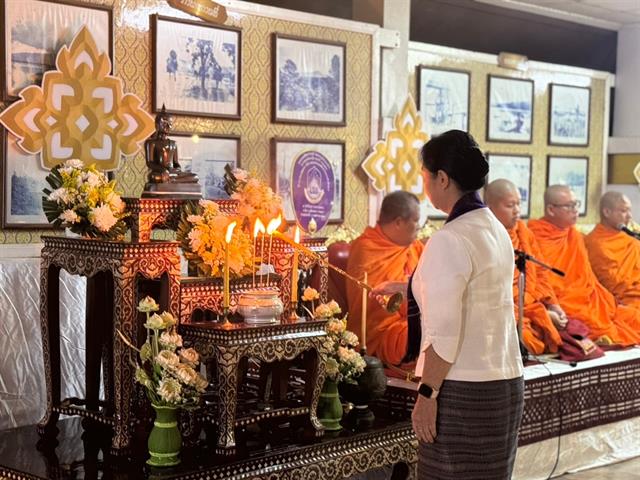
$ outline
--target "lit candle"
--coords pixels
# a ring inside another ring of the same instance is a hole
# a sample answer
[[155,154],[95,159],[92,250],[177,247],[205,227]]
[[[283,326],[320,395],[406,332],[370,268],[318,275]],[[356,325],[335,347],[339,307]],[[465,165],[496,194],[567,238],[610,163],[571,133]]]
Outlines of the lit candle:
[[[254,239],[253,246],[253,288],[255,288],[256,264],[257,237],[259,233],[265,233],[265,228],[263,224],[259,218],[256,218],[254,225],[253,235]],[[262,247],[262,251],[260,259],[262,264],[262,258],[264,247],[264,238],[263,236]]]
[[228,226],[226,231],[225,240],[225,260],[224,265],[223,288],[223,306],[225,315],[228,314],[230,301],[229,300],[229,256],[229,244],[231,241],[234,229],[235,229],[237,222],[233,220]]
[[278,217],[270,221],[267,227],[266,232],[269,236],[269,246],[268,259],[267,282],[267,287],[269,283],[269,276],[271,268],[270,269],[271,263],[272,241],[274,233],[280,225],[282,220],[280,214]]
[[[362,298],[361,333],[361,352],[365,353],[366,349],[366,333],[367,311],[367,301],[368,293],[366,289],[362,289]],[[368,273],[364,271],[363,283],[367,284],[368,278]]]
[[[291,302],[297,302],[298,298],[298,261],[299,253],[298,248],[294,247],[293,258],[292,272],[291,287]],[[294,242],[299,245],[300,242],[300,228],[296,225],[294,237]]]

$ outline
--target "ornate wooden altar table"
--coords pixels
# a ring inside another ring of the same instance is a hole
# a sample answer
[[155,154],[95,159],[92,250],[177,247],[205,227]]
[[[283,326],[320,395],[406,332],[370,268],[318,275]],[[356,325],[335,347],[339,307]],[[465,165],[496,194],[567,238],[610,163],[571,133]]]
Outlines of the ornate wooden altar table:
[[219,396],[218,401],[217,418],[213,419],[218,429],[216,453],[227,455],[235,453],[235,427],[250,422],[249,418],[237,418],[237,386],[241,360],[245,358],[254,358],[266,363],[292,360],[306,352],[304,365],[306,372],[303,407],[287,412],[292,415],[304,415],[308,417],[309,426],[315,436],[322,436],[324,429],[317,419],[316,410],[325,375],[325,365],[327,353],[324,343],[326,338],[325,321],[311,321],[305,322],[258,326],[239,323],[225,325],[217,322],[184,323],[179,328],[184,340],[190,343],[200,353],[203,362],[214,361]]
[[[131,414],[131,394],[133,387],[133,368],[129,361],[129,349],[114,332],[118,329],[137,345],[139,325],[136,307],[138,300],[138,277],[160,280],[159,297],[160,307],[177,315],[179,308],[179,281],[180,263],[176,242],[127,243],[44,236],[41,259],[40,309],[46,385],[47,389],[47,406],[45,416],[38,425],[38,432],[44,437],[54,436],[57,432],[56,424],[60,414],[81,416],[113,427],[112,454],[125,454],[130,444]],[[60,373],[59,276],[61,268],[72,274],[87,276],[86,345],[86,399],[61,399]],[[105,403],[98,400],[101,361],[103,365]]]

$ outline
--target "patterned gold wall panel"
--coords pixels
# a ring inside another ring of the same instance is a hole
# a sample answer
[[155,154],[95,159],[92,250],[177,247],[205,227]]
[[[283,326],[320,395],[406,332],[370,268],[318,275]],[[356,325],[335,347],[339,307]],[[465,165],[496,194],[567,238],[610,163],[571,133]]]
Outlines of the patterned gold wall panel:
[[[409,50],[409,89],[416,99],[416,66],[421,64],[429,66],[465,70],[470,72],[470,132],[485,152],[496,154],[519,154],[532,156],[531,218],[537,218],[543,215],[543,195],[546,185],[546,175],[547,155],[587,156],[589,160],[588,177],[588,197],[587,216],[579,218],[579,223],[594,223],[598,221],[597,209],[602,181],[602,163],[605,93],[605,80],[563,73],[554,74],[547,71],[531,71],[524,73],[477,61],[446,58],[436,54]],[[486,142],[487,88],[489,74],[534,80],[533,140],[531,144],[520,144],[493,142]],[[569,147],[549,146],[547,142],[550,83],[574,84],[591,88],[590,111],[590,142],[588,147]]]
[[[226,24],[242,28],[242,95],[241,100],[242,116],[240,121],[175,116],[175,131],[241,135],[241,167],[254,171],[262,179],[270,181],[270,139],[275,136],[284,137],[342,140],[346,142],[344,187],[345,223],[360,232],[367,225],[367,216],[362,214],[368,207],[366,179],[358,167],[370,149],[371,39],[370,35],[268,18],[230,13]],[[271,32],[344,42],[347,44],[346,57],[346,127],[301,126],[271,123]],[[152,55],[151,36],[149,30],[149,15],[158,14],[180,18],[194,19],[171,7],[163,0],[95,0],[88,2],[113,6],[114,12],[115,74],[123,79],[125,92],[137,93],[147,110],[151,109]],[[139,196],[144,186],[146,171],[144,156],[139,154],[122,162],[116,177],[119,187],[126,196]],[[0,243],[23,243],[38,242],[43,231],[0,230]],[[330,226],[320,231],[321,236],[331,232],[335,227]]]

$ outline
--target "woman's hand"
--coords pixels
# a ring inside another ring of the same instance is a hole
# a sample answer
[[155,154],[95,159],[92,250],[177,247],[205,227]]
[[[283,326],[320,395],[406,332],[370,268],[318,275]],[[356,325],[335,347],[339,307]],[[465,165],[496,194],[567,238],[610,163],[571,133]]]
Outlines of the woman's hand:
[[437,405],[437,400],[425,398],[421,395],[418,395],[412,414],[412,421],[413,429],[420,441],[428,443],[434,443],[437,434],[436,429]]
[[381,297],[387,295],[392,295],[398,293],[406,294],[408,283],[400,281],[386,281],[381,283],[376,286],[370,291],[369,296],[373,298]]

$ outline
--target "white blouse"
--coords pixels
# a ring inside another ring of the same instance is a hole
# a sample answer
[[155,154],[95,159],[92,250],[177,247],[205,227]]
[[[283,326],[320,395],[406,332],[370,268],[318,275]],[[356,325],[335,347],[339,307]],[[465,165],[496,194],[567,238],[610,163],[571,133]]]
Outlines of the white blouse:
[[523,370],[514,315],[513,292],[514,252],[508,233],[488,208],[480,208],[466,213],[446,224],[431,237],[419,261],[411,287],[421,312],[422,338],[420,353],[416,368],[416,375],[422,375],[425,352],[431,344],[439,356],[453,365],[445,379],[464,381],[487,381],[511,379],[522,376]]

